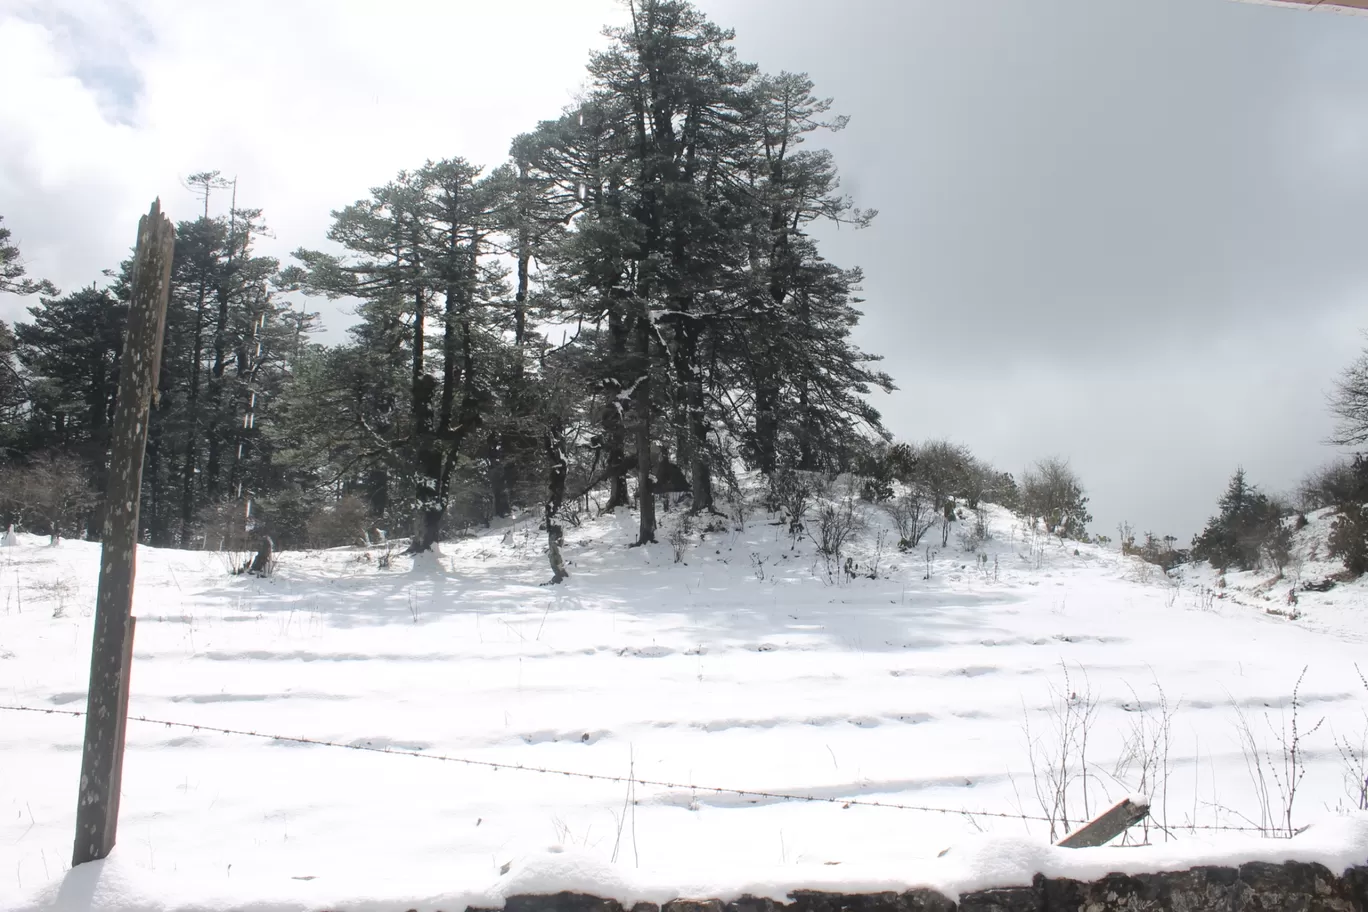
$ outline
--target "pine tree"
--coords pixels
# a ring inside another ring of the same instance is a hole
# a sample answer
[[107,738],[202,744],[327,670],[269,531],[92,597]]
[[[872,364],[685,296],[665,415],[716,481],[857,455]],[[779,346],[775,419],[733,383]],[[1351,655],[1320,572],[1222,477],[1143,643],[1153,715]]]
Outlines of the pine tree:
[[[19,431],[17,424],[31,394],[14,357],[16,343],[12,330],[0,320],[0,454],[5,453]],[[18,245],[11,242],[12,232],[3,226],[3,216],[0,216],[0,294],[30,295],[39,293],[52,297],[59,295],[57,289],[49,281],[29,279]]]
[[506,297],[505,271],[496,260],[492,236],[498,231],[507,180],[480,177],[480,169],[459,158],[428,163],[416,172],[404,172],[366,199],[335,213],[329,237],[349,250],[347,259],[302,250],[295,255],[308,267],[307,282],[311,289],[334,296],[351,295],[364,300],[359,309],[365,328],[354,337],[383,347],[374,354],[390,358],[402,347],[408,358],[407,415],[394,423],[390,436],[381,436],[358,415],[358,431],[373,437],[371,462],[382,460],[404,472],[413,488],[414,528],[410,551],[425,552],[437,542],[450,503],[452,477],[477,429],[494,408],[492,376],[502,364],[503,330],[512,309],[499,306]]
[[17,245],[10,240],[12,236],[11,230],[3,226],[4,217],[0,215],[0,293],[21,295],[42,294],[52,297],[59,295],[57,289],[48,280],[36,280],[27,277],[26,268]]
[[1264,557],[1263,550],[1281,528],[1281,520],[1270,499],[1255,486],[1248,483],[1243,469],[1238,467],[1219,502],[1220,513],[1210,519],[1202,533],[1194,539],[1192,553],[1195,559],[1208,561],[1215,567],[1223,571],[1233,566],[1246,571],[1258,568]]

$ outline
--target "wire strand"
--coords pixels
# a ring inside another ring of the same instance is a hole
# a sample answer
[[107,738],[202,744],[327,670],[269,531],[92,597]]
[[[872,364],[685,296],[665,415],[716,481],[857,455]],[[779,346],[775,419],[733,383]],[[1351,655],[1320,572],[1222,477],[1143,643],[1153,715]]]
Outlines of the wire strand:
[[[1048,822],[1048,818],[1018,813],[943,808],[851,798],[798,795],[761,790],[702,785],[556,769],[528,765],[496,762],[362,744],[349,743],[228,728],[130,715],[129,720],[152,725],[291,743],[295,743],[433,760],[490,769],[528,772],[605,782],[629,783],[666,789],[734,795],[758,799],[838,804],[844,807],[859,806],[967,816]],[[37,714],[85,717],[84,711],[0,704],[0,711],[28,712]]]
[[[838,804],[844,807],[870,807],[972,817],[1020,820],[1050,823],[1049,817],[1019,813],[944,808],[850,798],[800,795],[760,790],[678,783],[668,781],[564,770],[521,764],[504,763],[360,744],[260,732],[130,715],[128,720],[152,725],[275,741],[345,749],[370,753],[426,759],[488,769],[518,771],[597,781],[641,785],[666,789],[732,795],[756,799]],[[84,711],[14,705],[0,705],[0,711],[27,712],[36,714],[85,717]],[[1173,828],[1178,831],[1257,832],[1266,834],[1265,830],[1254,826],[1182,825]]]

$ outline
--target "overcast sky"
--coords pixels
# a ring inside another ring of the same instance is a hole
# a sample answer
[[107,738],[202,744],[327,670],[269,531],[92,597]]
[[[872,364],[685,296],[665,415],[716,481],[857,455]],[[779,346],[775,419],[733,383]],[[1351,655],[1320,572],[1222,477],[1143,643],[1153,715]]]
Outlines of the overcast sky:
[[[1237,464],[1267,490],[1283,490],[1334,453],[1320,443],[1332,427],[1323,403],[1338,371],[1359,352],[1368,312],[1368,18],[1203,0],[699,0],[703,10],[736,31],[739,53],[767,70],[805,70],[853,121],[832,143],[851,195],[881,212],[871,229],[833,233],[825,243],[829,259],[867,271],[862,347],[881,354],[901,390],[875,400],[899,438],[950,437],[1014,474],[1043,455],[1068,456],[1092,495],[1095,531],[1112,532],[1119,519],[1185,540],[1198,530]],[[94,281],[131,246],[138,217],[157,194],[173,218],[193,217],[197,204],[178,180],[204,168],[239,177],[239,204],[262,208],[276,235],[264,248],[282,256],[297,246],[320,246],[332,210],[430,156],[499,163],[511,137],[569,104],[601,26],[625,15],[617,0],[526,0],[422,2],[103,0],[0,0],[0,212],[21,244],[31,272],[71,290]],[[0,296],[0,319],[22,317],[23,302]],[[346,317],[327,313],[333,337]]]

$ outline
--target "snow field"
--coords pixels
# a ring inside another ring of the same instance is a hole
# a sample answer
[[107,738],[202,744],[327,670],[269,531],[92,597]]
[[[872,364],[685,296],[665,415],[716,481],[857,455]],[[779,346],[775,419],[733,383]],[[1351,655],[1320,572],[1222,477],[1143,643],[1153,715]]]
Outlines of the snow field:
[[[220,554],[140,550],[131,713],[150,718],[507,764],[677,783],[663,788],[130,723],[118,847],[108,863],[68,875],[82,719],[0,711],[0,908],[434,908],[478,904],[553,881],[627,899],[789,890],[809,883],[842,889],[932,882],[952,891],[1062,865],[1155,869],[1209,857],[1368,859],[1368,846],[1336,740],[1362,738],[1368,695],[1357,677],[1368,619],[1357,583],[1301,596],[1296,621],[1265,612],[1286,596],[1234,575],[1218,600],[1214,580],[1192,570],[1179,586],[1113,552],[1033,538],[1013,515],[992,509],[986,563],[934,531],[930,580],[923,549],[904,555],[884,544],[880,579],[832,577],[815,551],[761,512],[736,529],[693,536],[682,564],[667,541],[680,512],[663,513],[659,545],[627,549],[635,519],[624,512],[567,529],[568,583],[548,588],[542,534],[527,520],[444,545],[438,560],[376,569],[376,548],[284,553],[272,579],[231,577]],[[26,537],[0,552],[0,704],[69,710],[84,709],[98,545]],[[1054,792],[1042,770],[1060,755],[1059,719],[1089,706],[1086,778],[1072,740],[1069,823],[1133,792],[1154,797],[1148,847],[1067,852],[1049,848],[1049,823]],[[1291,842],[1196,828],[1284,824],[1279,790],[1265,773],[1267,806],[1238,731],[1242,714],[1269,766],[1285,759],[1277,736],[1292,722],[1291,693],[1305,666],[1297,712],[1306,754],[1292,824],[1316,824]],[[886,518],[874,511],[850,555],[870,565]],[[1164,700],[1171,711],[1166,754],[1144,768],[1134,735],[1158,755]],[[700,785],[838,800],[802,802],[705,791]],[[847,799],[944,809],[938,813],[851,804]]]

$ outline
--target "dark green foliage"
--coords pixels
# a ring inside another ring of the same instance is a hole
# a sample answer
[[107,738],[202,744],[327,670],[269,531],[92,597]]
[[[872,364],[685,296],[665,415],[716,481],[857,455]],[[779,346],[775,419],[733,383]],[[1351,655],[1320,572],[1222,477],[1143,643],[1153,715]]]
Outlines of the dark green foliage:
[[[264,433],[312,320],[282,304],[276,297],[277,261],[253,254],[254,239],[265,232],[258,210],[233,208],[227,216],[205,217],[178,224],[157,401],[151,413],[141,516],[145,539],[156,545],[191,544],[208,507],[231,503],[223,515],[247,514],[253,498],[282,489],[286,482],[272,464],[274,440]],[[4,418],[4,443],[15,458],[56,450],[80,460],[92,489],[103,492],[121,345],[126,317],[131,263],[124,263],[106,287],[92,286],[62,297],[46,296],[29,309],[31,320],[16,324],[13,335],[0,331],[0,418]]]
[[890,443],[881,440],[875,442],[856,457],[854,465],[855,471],[861,478],[861,498],[867,502],[882,503],[893,497],[894,492],[893,485],[895,481],[907,483],[915,470],[916,458],[914,449],[906,443]]
[[1018,513],[1021,507],[1021,495],[1016,481],[1010,473],[1003,472],[993,474],[982,495],[982,499],[989,503],[994,503]]
[[28,308],[33,321],[15,325],[18,358],[28,378],[29,404],[21,448],[25,450],[56,449],[80,456],[93,466],[101,462],[108,443],[118,379],[118,363],[127,308],[108,291],[92,286],[61,298],[43,298],[38,305]]
[[1360,503],[1352,503],[1343,505],[1333,524],[1328,544],[1330,555],[1342,559],[1348,572],[1357,576],[1368,572],[1368,505]]
[[11,242],[12,232],[3,225],[3,216],[0,216],[0,293],[23,295],[39,293],[55,297],[59,291],[47,280],[35,280],[27,277],[26,270],[17,244]]
[[1222,572],[1231,567],[1249,572],[1268,563],[1280,571],[1290,549],[1290,533],[1283,529],[1281,510],[1268,496],[1246,481],[1243,468],[1236,471],[1219,503],[1220,513],[1210,519],[1203,532],[1193,540],[1192,554],[1195,559],[1206,561]]
[[1344,491],[1328,542],[1330,556],[1343,559],[1347,571],[1357,576],[1368,571],[1368,458],[1361,454],[1355,456],[1344,481]]
[[12,331],[6,323],[0,320],[0,458],[4,458],[12,446],[15,438],[20,433],[19,424],[30,395],[27,383],[22,375],[14,353],[17,344]]

